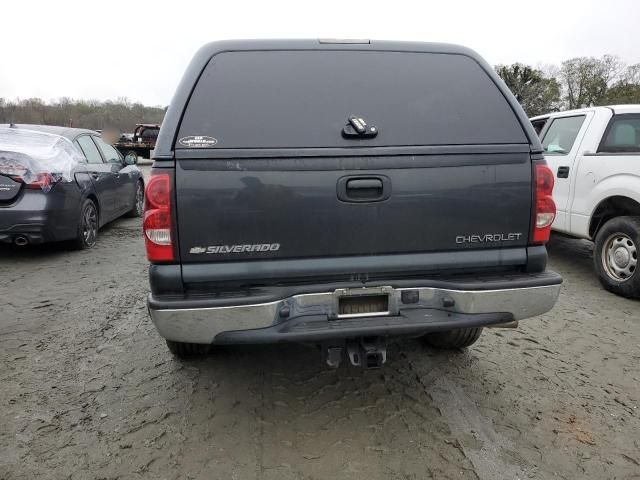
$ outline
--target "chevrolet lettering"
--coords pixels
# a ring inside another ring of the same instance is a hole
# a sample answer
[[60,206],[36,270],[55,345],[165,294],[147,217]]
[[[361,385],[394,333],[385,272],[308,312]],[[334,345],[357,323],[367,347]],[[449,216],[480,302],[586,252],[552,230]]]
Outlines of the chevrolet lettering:
[[521,233],[495,233],[497,234],[469,235],[464,235],[456,236],[456,244],[475,243],[503,242],[516,241],[520,239],[522,235]]

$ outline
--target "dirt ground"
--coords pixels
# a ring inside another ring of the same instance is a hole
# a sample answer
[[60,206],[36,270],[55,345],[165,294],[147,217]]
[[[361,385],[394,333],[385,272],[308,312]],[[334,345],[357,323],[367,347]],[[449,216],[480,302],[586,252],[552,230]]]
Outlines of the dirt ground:
[[103,229],[94,250],[78,252],[56,246],[0,249],[0,479],[339,479],[606,479],[640,479],[640,304],[602,291],[593,272],[590,243],[557,238],[551,243],[550,266],[566,279],[556,308],[545,316],[524,321],[518,330],[485,330],[479,342],[466,352],[447,353],[426,349],[416,339],[392,343],[387,368],[367,372],[344,366],[335,372],[324,367],[316,350],[301,346],[225,348],[196,361],[182,362],[172,357],[146,313],[147,267],[138,219],[122,219]]

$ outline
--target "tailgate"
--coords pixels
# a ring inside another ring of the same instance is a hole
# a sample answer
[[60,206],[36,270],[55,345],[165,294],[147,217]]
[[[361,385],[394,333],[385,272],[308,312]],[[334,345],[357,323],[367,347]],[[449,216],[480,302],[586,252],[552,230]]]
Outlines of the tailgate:
[[[183,263],[354,256],[452,251],[474,249],[525,247],[528,241],[531,201],[531,167],[527,153],[485,154],[334,158],[244,159],[240,163],[209,159],[179,160],[176,168],[177,214],[181,259]],[[348,259],[342,260],[345,271],[349,271]]]

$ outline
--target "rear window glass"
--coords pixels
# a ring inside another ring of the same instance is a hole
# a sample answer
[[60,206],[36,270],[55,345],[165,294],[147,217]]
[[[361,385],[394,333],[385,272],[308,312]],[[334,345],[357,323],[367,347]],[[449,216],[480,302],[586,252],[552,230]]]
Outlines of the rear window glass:
[[598,151],[601,152],[624,153],[635,153],[640,152],[640,115],[633,114],[631,115],[619,115],[615,116],[611,123],[606,135]]
[[[232,52],[218,54],[211,59],[200,78],[188,103],[177,139],[187,139],[196,136],[212,137],[206,145],[218,148],[280,148],[433,145],[512,143],[528,143],[525,135],[514,113],[496,85],[474,60],[463,55],[389,52],[336,51],[271,51],[267,52]],[[350,115],[356,115],[378,129],[378,137],[361,140],[345,139],[341,133]],[[186,148],[177,142],[175,148]]]
[[95,164],[99,164],[103,163],[102,157],[95,144],[92,140],[89,135],[83,135],[77,139],[77,141],[86,158],[88,163]]

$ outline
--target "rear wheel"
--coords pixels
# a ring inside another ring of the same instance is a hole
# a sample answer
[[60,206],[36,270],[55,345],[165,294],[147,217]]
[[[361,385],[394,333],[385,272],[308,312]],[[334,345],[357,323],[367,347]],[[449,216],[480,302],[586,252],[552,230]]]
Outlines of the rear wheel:
[[210,345],[206,344],[197,344],[191,343],[177,342],[169,340],[165,340],[170,351],[175,355],[181,358],[187,358],[202,355],[208,353],[210,349]]
[[640,274],[638,274],[638,249],[640,249],[640,217],[623,217],[614,218],[606,222],[599,231],[595,238],[594,257],[594,267],[604,288],[613,293],[630,298],[640,298]]
[[483,328],[479,327],[477,328],[465,328],[427,334],[423,338],[426,344],[433,347],[443,349],[458,349],[467,347],[475,343],[481,335]]
[[98,231],[98,212],[95,204],[91,199],[86,199],[83,203],[78,224],[78,229],[76,238],[74,241],[74,246],[78,249],[88,249],[93,247],[96,242]]
[[138,181],[136,185],[133,208],[127,213],[127,216],[132,217],[142,217],[144,210],[144,187],[142,182]]

